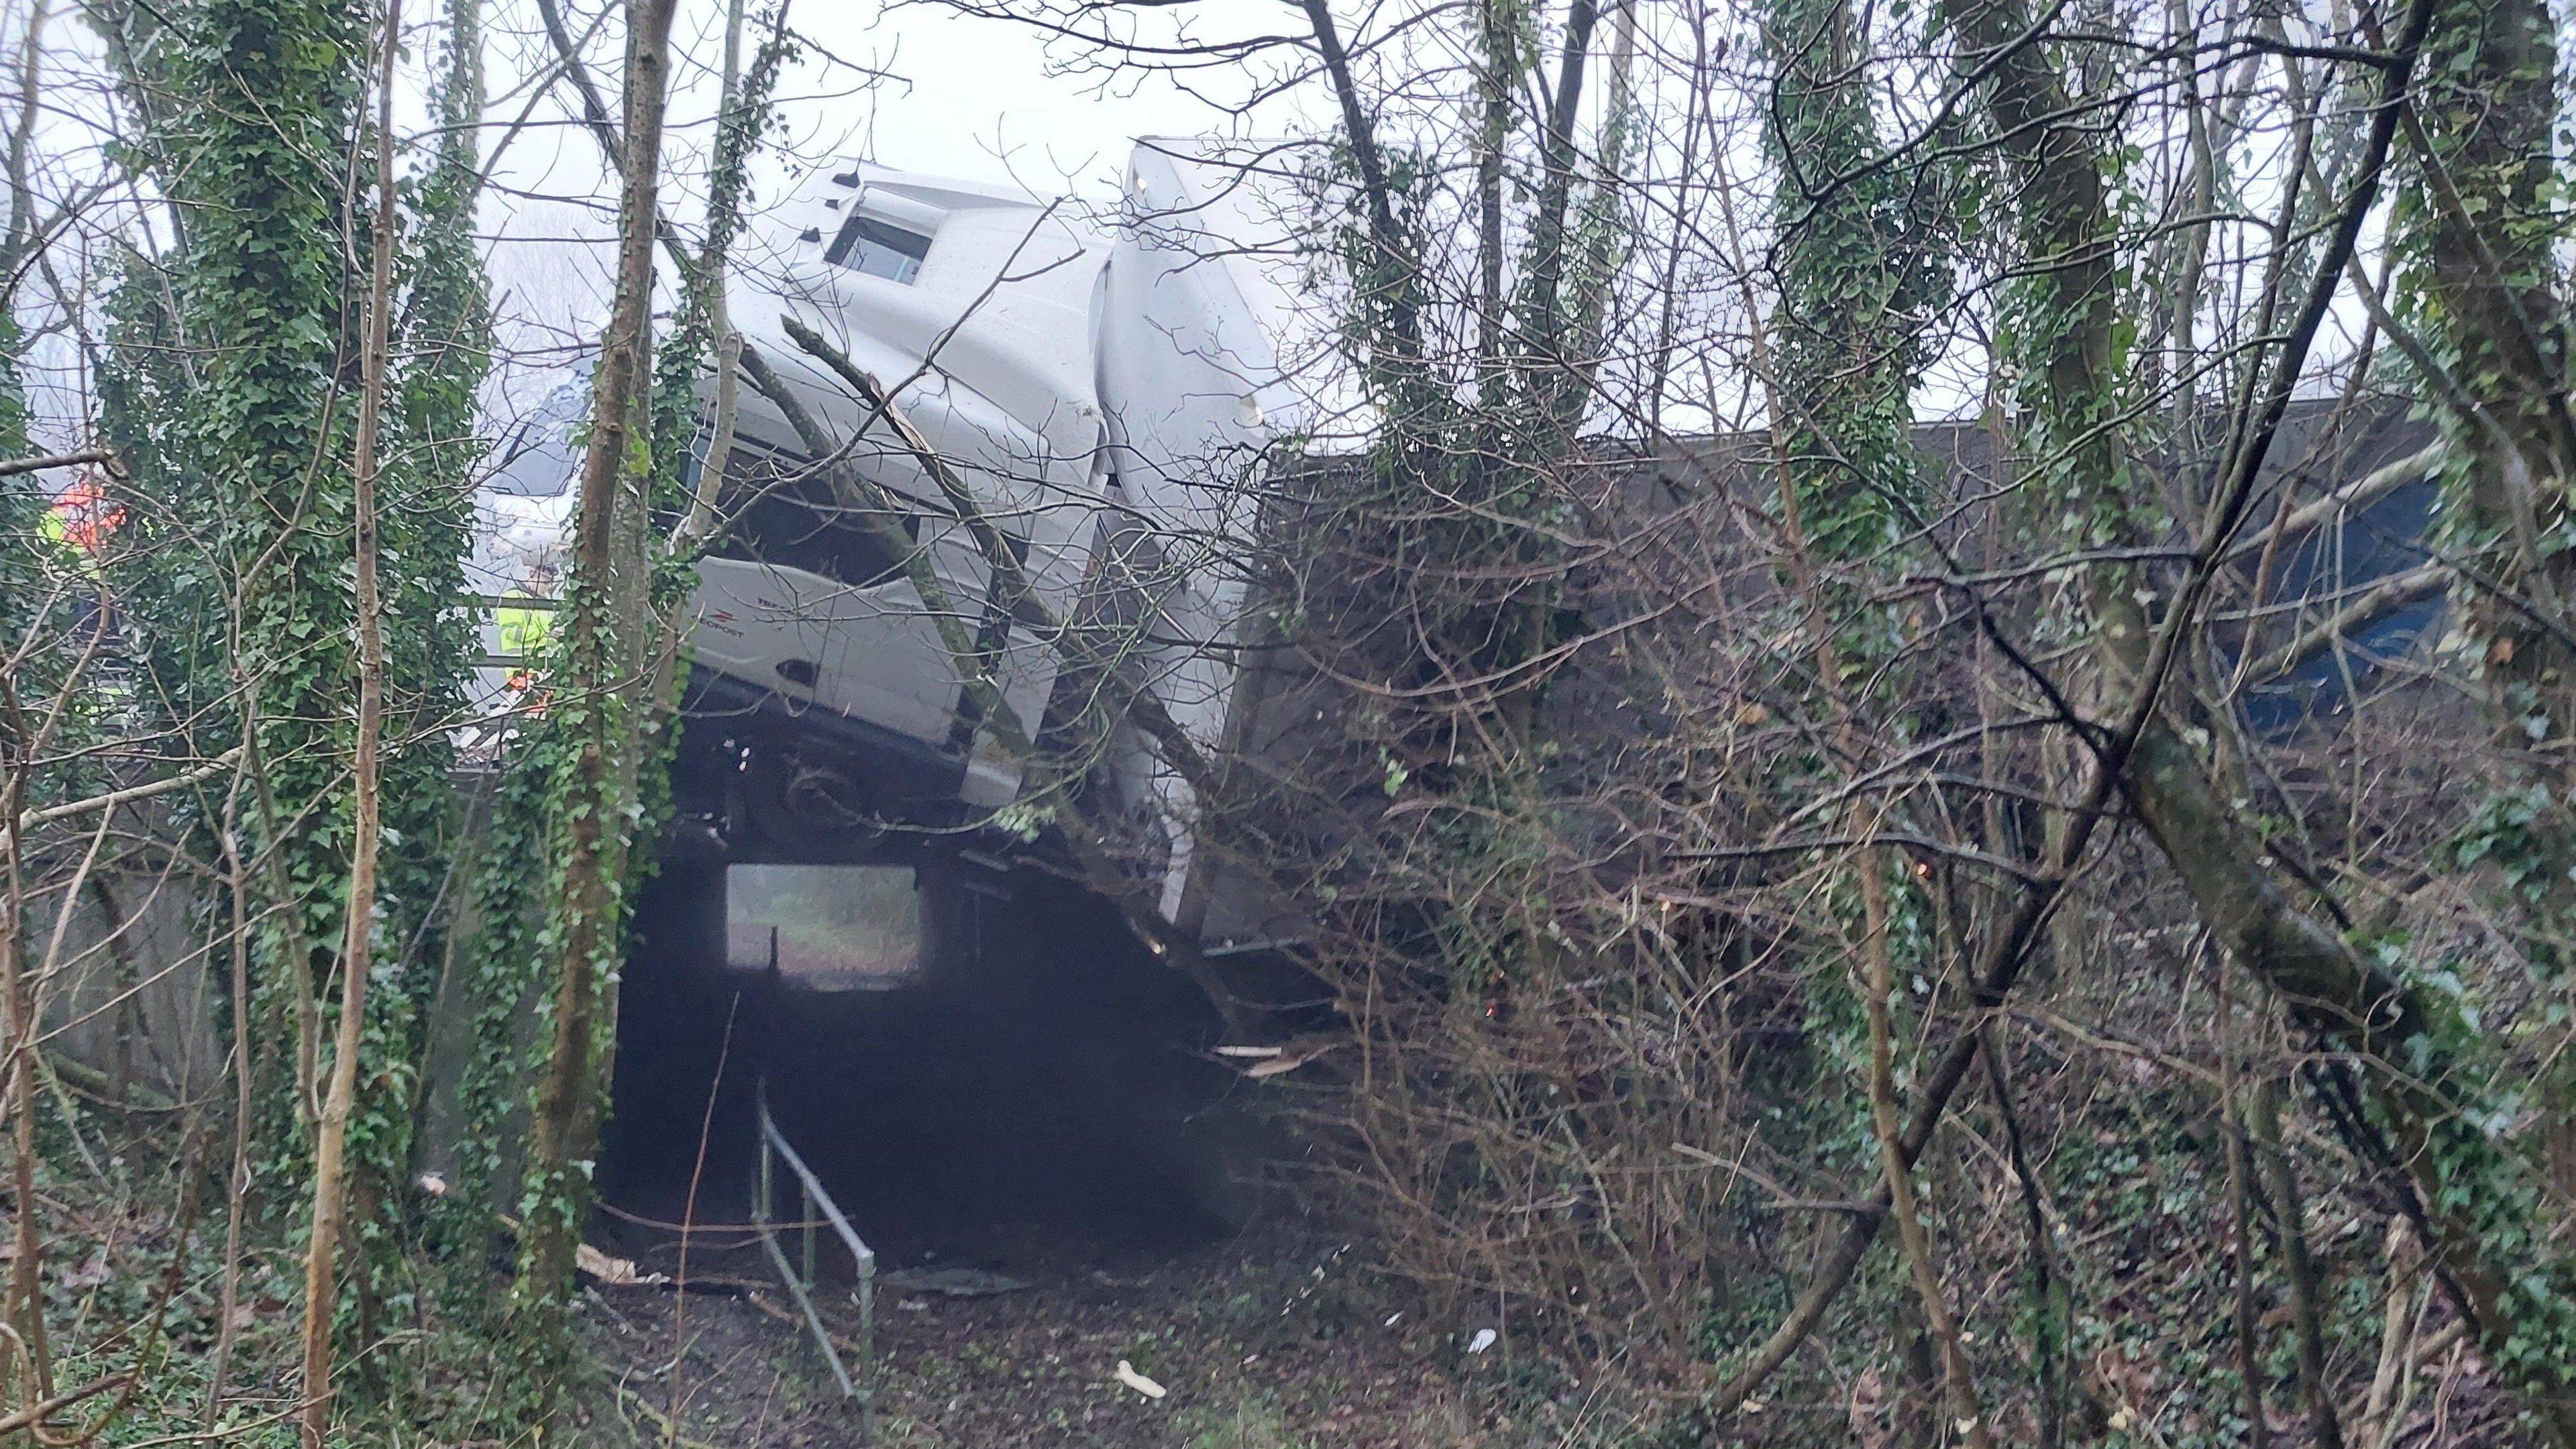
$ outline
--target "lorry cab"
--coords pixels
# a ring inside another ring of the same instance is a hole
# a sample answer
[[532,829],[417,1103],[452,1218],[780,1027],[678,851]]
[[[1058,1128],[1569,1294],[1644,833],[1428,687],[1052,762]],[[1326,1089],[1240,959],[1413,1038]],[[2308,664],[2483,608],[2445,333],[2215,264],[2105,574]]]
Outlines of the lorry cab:
[[[771,716],[852,752],[863,791],[879,809],[1005,805],[1018,793],[1022,767],[978,713],[927,603],[882,543],[889,521],[926,559],[982,651],[997,658],[1002,697],[1024,733],[1035,735],[1057,673],[1058,647],[997,604],[983,555],[912,450],[889,424],[864,417],[849,387],[787,336],[786,317],[805,323],[885,388],[1017,555],[1040,605],[1061,618],[1081,588],[1106,487],[1101,418],[1087,342],[1106,244],[1066,211],[1005,192],[857,167],[824,174],[754,232],[731,292],[735,324],[805,410],[839,442],[840,456],[814,459],[773,400],[746,385],[717,511],[730,525],[701,564],[691,620],[701,684],[693,710]],[[907,507],[895,520],[852,517],[831,474],[851,470]]]
[[[749,224],[732,263],[727,299],[733,327],[835,446],[819,459],[775,401],[745,378],[716,500],[719,521],[685,617],[693,664],[676,788],[721,853],[775,859],[867,855],[890,829],[967,826],[1019,798],[1025,767],[1000,735],[1040,736],[1062,676],[1062,643],[1040,621],[1098,620],[1106,595],[1119,595],[1136,630],[1121,660],[1205,748],[1222,743],[1238,670],[1229,649],[1245,590],[1227,542],[1249,530],[1255,479],[1296,418],[1270,338],[1291,294],[1276,250],[1243,238],[1272,233],[1224,157],[1203,142],[1140,142],[1119,204],[1109,211],[865,165],[817,169],[787,201]],[[506,441],[478,501],[477,569],[483,591],[503,600],[560,551],[574,508],[588,378],[557,388]],[[907,441],[788,333],[792,317],[882,386],[1019,559],[1039,608],[1015,616],[996,599],[984,555]],[[1177,920],[1189,907],[1188,792],[1128,730],[1105,741],[1099,773],[1127,813],[1159,822],[1162,911]],[[924,560],[995,675],[1019,730],[997,733],[971,693],[895,538]],[[691,469],[706,465],[714,392],[709,379]],[[890,499],[897,516],[869,515],[859,498]]]

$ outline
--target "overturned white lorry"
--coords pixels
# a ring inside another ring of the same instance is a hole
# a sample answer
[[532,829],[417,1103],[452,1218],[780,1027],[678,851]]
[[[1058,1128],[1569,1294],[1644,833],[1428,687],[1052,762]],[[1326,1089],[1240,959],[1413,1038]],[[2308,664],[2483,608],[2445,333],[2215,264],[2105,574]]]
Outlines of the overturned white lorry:
[[[740,859],[845,859],[877,849],[887,826],[956,827],[1012,804],[1034,782],[1010,738],[1040,739],[1072,687],[1060,644],[1031,620],[1096,618],[1109,591],[1125,598],[1120,665],[1203,750],[1220,745],[1237,698],[1235,638],[1246,591],[1235,557],[1257,509],[1256,483],[1304,424],[1280,340],[1302,313],[1297,189],[1285,174],[1212,142],[1140,141],[1115,208],[1092,208],[865,166],[824,170],[750,229],[728,278],[733,325],[835,446],[820,460],[772,397],[744,384],[716,502],[721,525],[689,607],[693,660],[688,737],[674,777],[682,808],[719,852]],[[483,495],[478,564],[496,593],[523,588],[559,550],[571,511],[586,387],[560,390],[510,439]],[[1151,840],[1151,894],[1167,919],[1210,932],[1206,882],[1192,878],[1189,788],[1130,727],[1109,737],[1093,771]],[[899,430],[791,333],[792,318],[877,381],[1018,557],[1037,609],[1009,608],[978,544]],[[974,693],[893,538],[917,550],[974,640],[1017,730],[996,728]],[[895,515],[858,516],[834,469],[853,469]],[[714,429],[706,425],[692,450],[703,464]]]

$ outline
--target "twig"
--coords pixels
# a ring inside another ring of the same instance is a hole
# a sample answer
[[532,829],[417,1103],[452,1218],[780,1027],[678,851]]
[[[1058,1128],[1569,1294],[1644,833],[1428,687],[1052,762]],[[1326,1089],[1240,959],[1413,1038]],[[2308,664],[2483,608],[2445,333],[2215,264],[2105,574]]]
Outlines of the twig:
[[2011,1089],[2008,1071],[1994,1024],[1990,1021],[1980,1027],[1986,1038],[1981,1053],[1999,1116],[2005,1128],[2008,1155],[2023,1202],[2031,1259],[2034,1334],[2032,1347],[2041,1449],[2054,1449],[2063,1442],[2068,1380],[2068,1337],[2072,1319],[2062,1276],[2057,1269],[2045,1204]]
[[2274,1078],[2255,1085],[2249,1118],[2257,1167],[2268,1188],[2291,1287],[2294,1326],[2297,1331],[2301,1385],[2315,1442],[2324,1449],[2343,1449],[2344,1439],[2327,1380],[2320,1302],[2321,1287],[2311,1253],[2295,1173],[2282,1142],[2279,1126],[2279,1083]]
[[[1870,1060],[1868,1087],[1872,1126],[1879,1149],[1886,1196],[1928,1329],[1941,1355],[1952,1416],[1972,1449],[1990,1449],[1992,1439],[1954,1317],[1948,1305],[1912,1185],[1911,1170],[1916,1155],[1905,1152],[1893,1079],[1893,1034],[1889,1008],[1893,985],[1885,875],[1874,852],[1859,858],[1858,871],[1864,909],[1863,953],[1868,971],[1865,1000]],[[1853,823],[1863,833],[1874,824],[1856,801]]]
[[2244,677],[2258,681],[2274,678],[2291,669],[2319,650],[2341,642],[2350,630],[2388,611],[2445,591],[2450,571],[2439,564],[2428,564],[2382,579],[2356,599],[2256,661]]
[[662,1430],[666,1443],[681,1449],[718,1449],[714,1445],[682,1435],[675,1417],[654,1406],[640,1394],[621,1383],[614,1386],[621,1401],[640,1412]]
[[[667,1396],[676,1411],[685,1405],[681,1376],[687,1349],[685,1326],[689,1254],[697,1204],[717,1102],[729,1056],[741,995],[737,991],[731,998],[717,1062],[710,1086],[684,1206],[675,1277],[676,1294],[673,1306],[673,1332],[675,1344]],[[677,1444],[677,1423],[670,1425],[670,1442]]]
[[[803,1330],[807,1326],[803,1318],[785,1307],[766,1298],[758,1290],[744,1294],[745,1300],[765,1315]],[[860,1353],[859,1345],[847,1336],[834,1332],[826,1328],[825,1332],[836,1348],[853,1355]]]
[[[54,806],[21,811],[16,834],[22,836],[42,826],[90,812],[111,809],[198,784],[232,767],[243,755],[239,747],[174,776]],[[0,847],[5,847],[11,832],[0,828]]]
[[62,1409],[122,1386],[134,1380],[140,1370],[130,1369],[122,1373],[111,1375],[75,1389],[61,1392],[0,1419],[0,1434],[8,1434],[37,1425]]
[[2230,1210],[2233,1277],[2234,1345],[2248,1424],[2249,1449],[2269,1449],[2270,1434],[2260,1348],[2261,1321],[2255,1309],[2251,1213],[2254,1189],[2248,1174],[2248,1151],[2237,1089],[2231,1079],[2222,1089],[2223,1125]]
[[376,167],[377,202],[361,357],[361,386],[353,450],[352,533],[358,695],[352,756],[353,838],[345,895],[341,995],[328,1093],[315,1125],[311,1225],[306,1254],[300,1380],[306,1404],[299,1431],[303,1449],[325,1449],[329,1439],[338,1298],[337,1257],[351,1195],[344,1176],[349,1123],[355,1110],[375,926],[378,863],[382,842],[383,711],[387,669],[379,572],[379,446],[392,332],[394,246],[398,228],[394,148],[394,95],[400,43],[401,0],[387,0],[378,45]]
[[2410,1351],[2419,1314],[2413,1289],[2420,1266],[2420,1256],[2415,1250],[2410,1222],[2402,1215],[2391,1218],[2384,1243],[2389,1273],[2379,1356],[2362,1419],[2361,1438],[2376,1449],[2386,1449],[2393,1441],[2412,1390],[2414,1356]]
[[112,449],[101,447],[60,454],[0,461],[0,478],[53,469],[86,465],[117,464],[117,455]]

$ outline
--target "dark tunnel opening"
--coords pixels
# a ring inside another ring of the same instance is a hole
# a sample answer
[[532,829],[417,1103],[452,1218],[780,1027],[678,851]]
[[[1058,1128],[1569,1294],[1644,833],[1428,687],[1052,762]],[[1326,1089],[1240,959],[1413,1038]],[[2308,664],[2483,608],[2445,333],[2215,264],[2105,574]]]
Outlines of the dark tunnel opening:
[[[754,1087],[764,1082],[772,1117],[885,1263],[1087,1264],[1184,1250],[1221,1236],[1249,1214],[1248,1130],[1225,1096],[1236,1078],[1209,1055],[1223,1023],[1197,990],[1139,942],[1109,903],[1032,865],[995,870],[936,848],[897,865],[783,867],[675,860],[641,891],[621,994],[614,1106],[599,1168],[605,1235],[640,1255],[664,1244],[693,1201],[696,1223],[743,1223],[758,1163]],[[788,928],[756,918],[785,898]]]

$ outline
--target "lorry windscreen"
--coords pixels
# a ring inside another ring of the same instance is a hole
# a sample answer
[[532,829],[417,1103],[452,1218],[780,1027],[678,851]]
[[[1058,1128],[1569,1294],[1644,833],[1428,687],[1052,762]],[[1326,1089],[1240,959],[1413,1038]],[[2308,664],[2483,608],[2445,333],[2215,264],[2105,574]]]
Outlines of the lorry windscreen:
[[714,555],[802,571],[855,588],[874,587],[902,575],[908,560],[888,546],[893,537],[916,544],[919,534],[918,517],[847,509],[835,497],[829,482],[801,459],[740,449],[731,458],[719,500],[719,516],[728,522],[711,551]]

